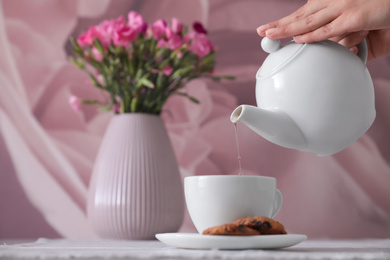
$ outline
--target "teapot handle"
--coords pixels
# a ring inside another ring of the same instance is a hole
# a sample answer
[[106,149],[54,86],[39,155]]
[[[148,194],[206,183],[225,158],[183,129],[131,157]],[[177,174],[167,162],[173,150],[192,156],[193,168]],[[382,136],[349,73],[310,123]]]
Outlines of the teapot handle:
[[364,40],[357,45],[358,51],[357,55],[358,55],[365,65],[367,63],[368,51],[368,49],[366,39],[362,39]]

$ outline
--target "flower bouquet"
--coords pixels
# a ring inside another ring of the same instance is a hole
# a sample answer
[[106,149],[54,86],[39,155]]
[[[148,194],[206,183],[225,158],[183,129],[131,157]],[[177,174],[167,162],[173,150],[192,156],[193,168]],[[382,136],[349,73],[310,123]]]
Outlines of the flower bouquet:
[[146,113],[159,115],[163,106],[169,97],[174,94],[181,95],[188,98],[192,101],[198,103],[197,99],[189,95],[182,89],[187,82],[196,78],[209,78],[218,82],[221,78],[233,79],[229,76],[219,77],[212,74],[215,63],[215,50],[207,35],[207,32],[200,22],[195,22],[191,30],[177,19],[173,18],[169,24],[163,20],[157,20],[149,27],[140,14],[132,11],[128,15],[127,20],[122,16],[116,19],[104,21],[98,25],[91,27],[76,39],[70,39],[76,56],[71,58],[72,62],[81,69],[87,72],[94,86],[108,93],[106,101],[90,100],[84,100],[83,103],[101,105],[103,110],[112,110],[116,113]]
[[[188,81],[197,78],[209,78],[217,81],[223,78],[233,78],[213,76],[212,72],[215,64],[215,50],[207,35],[207,32],[200,23],[194,23],[191,30],[177,19],[173,19],[168,23],[162,20],[156,20],[150,27],[146,24],[141,15],[135,12],[129,12],[127,19],[121,17],[103,22],[90,28],[76,39],[71,40],[75,55],[71,59],[77,66],[88,73],[93,85],[104,92],[104,100],[84,100],[84,103],[101,105],[104,110],[112,110],[118,115],[111,118],[103,138],[94,165],[89,186],[87,209],[88,221],[98,235],[106,238],[125,239],[153,239],[156,233],[176,232],[182,224],[184,213],[184,197],[179,169],[171,143],[163,121],[159,116],[164,104],[171,95],[181,95],[195,102],[199,101],[188,95],[183,88]],[[80,108],[81,100],[72,96],[70,101],[76,110]]]

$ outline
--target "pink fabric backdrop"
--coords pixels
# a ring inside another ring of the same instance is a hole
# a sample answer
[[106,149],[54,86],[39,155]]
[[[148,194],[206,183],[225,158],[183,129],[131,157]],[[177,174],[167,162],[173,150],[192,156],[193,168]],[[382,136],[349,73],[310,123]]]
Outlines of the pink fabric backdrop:
[[[187,87],[189,92],[201,101],[200,105],[193,104],[180,97],[171,97],[162,115],[170,135],[180,166],[182,176],[210,174],[238,174],[238,166],[233,126],[228,116],[239,103],[254,104],[254,75],[266,56],[259,48],[260,40],[255,31],[257,26],[287,14],[305,3],[300,0],[195,0],[191,1],[169,0],[154,1],[150,0],[43,0],[39,1],[21,0],[1,0],[0,5],[0,238],[26,238],[49,237],[90,238],[96,236],[87,223],[85,214],[86,194],[92,166],[100,142],[111,113],[98,113],[94,107],[83,106],[83,115],[75,114],[67,103],[71,93],[87,99],[99,95],[96,89],[86,84],[87,77],[66,60],[67,39],[72,34],[76,36],[91,25],[105,18],[114,18],[131,10],[139,11],[149,23],[157,19],[176,17],[188,23],[198,20],[206,25],[213,43],[218,48],[216,74],[228,74],[237,76],[234,82],[213,83],[199,80],[190,83]],[[323,158],[275,146],[253,133],[243,125],[238,126],[244,174],[275,176],[284,197],[284,205],[276,218],[284,223],[289,233],[303,233],[312,238],[324,237],[343,238],[376,237],[390,237],[390,76],[390,56],[370,63],[369,68],[375,83],[377,117],[369,132],[350,147],[333,156]],[[187,214],[181,231],[195,231]]]

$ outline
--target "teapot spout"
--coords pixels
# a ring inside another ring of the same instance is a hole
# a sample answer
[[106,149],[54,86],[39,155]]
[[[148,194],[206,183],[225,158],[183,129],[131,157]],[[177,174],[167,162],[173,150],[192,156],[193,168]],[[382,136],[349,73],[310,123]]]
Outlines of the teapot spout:
[[230,118],[233,123],[241,122],[258,134],[267,140],[273,143],[283,147],[301,150],[305,148],[307,144],[305,137],[300,129],[292,119],[291,117],[284,112],[277,109],[268,110],[248,105],[240,105],[232,113]]

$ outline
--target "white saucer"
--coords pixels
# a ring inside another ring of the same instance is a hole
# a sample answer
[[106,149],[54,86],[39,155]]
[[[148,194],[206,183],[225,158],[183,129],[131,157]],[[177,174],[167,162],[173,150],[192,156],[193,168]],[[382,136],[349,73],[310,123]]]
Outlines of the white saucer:
[[243,236],[229,236],[207,235],[203,235],[196,233],[162,233],[160,234],[156,234],[156,238],[167,245],[175,247],[191,249],[272,249],[289,247],[297,244],[307,239],[307,235],[296,234],[274,235]]

